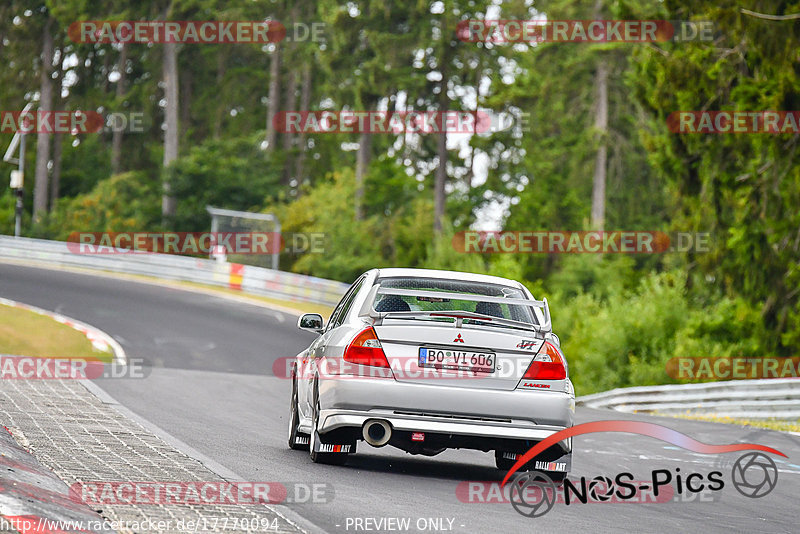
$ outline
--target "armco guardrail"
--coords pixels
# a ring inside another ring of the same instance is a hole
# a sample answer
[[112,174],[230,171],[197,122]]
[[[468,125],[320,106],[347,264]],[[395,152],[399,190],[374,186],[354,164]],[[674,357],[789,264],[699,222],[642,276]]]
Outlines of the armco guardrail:
[[656,412],[667,414],[711,415],[753,419],[800,419],[800,379],[796,378],[782,379],[738,380],[719,382],[621,388],[577,398],[577,403],[588,407],[612,409],[625,412]]
[[111,254],[78,254],[68,250],[66,242],[0,236],[0,257],[21,261],[36,261],[58,266],[79,267],[129,274],[143,275],[166,279],[195,282],[240,290],[245,293],[296,301],[334,306],[349,286],[340,282],[252,266],[220,262],[212,260],[156,253]]

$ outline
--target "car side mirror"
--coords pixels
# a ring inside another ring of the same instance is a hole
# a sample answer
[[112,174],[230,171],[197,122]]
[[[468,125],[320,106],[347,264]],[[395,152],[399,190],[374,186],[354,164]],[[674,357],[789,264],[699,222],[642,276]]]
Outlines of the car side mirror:
[[316,313],[308,313],[302,315],[298,320],[297,325],[299,329],[313,332],[319,334],[323,333],[323,319],[321,315]]

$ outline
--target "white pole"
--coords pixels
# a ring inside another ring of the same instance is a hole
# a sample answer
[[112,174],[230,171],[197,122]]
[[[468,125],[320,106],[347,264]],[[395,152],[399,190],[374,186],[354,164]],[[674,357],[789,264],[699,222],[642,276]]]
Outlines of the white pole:
[[[279,270],[279,263],[278,265],[279,257],[279,251],[275,250],[272,255],[272,270]],[[281,226],[276,216],[273,220],[274,220],[275,228],[275,232],[280,240]]]
[[[16,191],[15,222],[15,237],[20,237],[21,233],[21,221],[23,210],[23,201],[24,187],[19,187]],[[25,158],[26,134],[22,132],[20,141],[19,160],[18,168],[24,180]]]

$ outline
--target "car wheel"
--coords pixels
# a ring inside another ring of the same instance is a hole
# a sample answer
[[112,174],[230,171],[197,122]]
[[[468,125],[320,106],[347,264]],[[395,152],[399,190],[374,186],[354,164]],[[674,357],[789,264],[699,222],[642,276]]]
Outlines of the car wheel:
[[309,450],[310,436],[299,431],[299,417],[297,397],[297,387],[296,380],[293,376],[292,381],[289,422],[289,426],[288,447],[294,450]]
[[312,427],[309,448],[309,452],[312,462],[333,465],[344,465],[347,459],[349,453],[337,452],[339,453],[319,452],[315,451],[319,442],[321,443],[319,436],[318,428],[320,408],[318,396],[318,391],[315,387],[314,396],[314,408],[312,412]]

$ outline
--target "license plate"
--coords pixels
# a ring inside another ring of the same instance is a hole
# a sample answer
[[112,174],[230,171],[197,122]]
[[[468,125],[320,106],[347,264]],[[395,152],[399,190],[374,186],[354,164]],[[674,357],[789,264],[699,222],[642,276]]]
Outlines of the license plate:
[[465,351],[427,347],[421,347],[419,350],[419,366],[438,369],[463,370],[477,372],[492,373],[495,369],[495,363],[496,355],[491,352],[481,352]]

